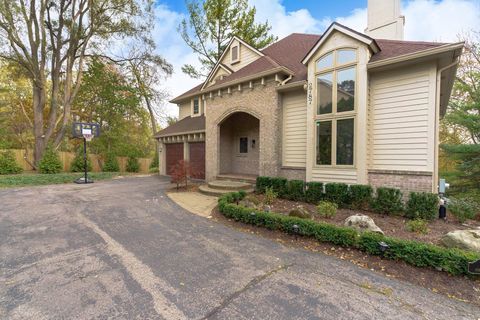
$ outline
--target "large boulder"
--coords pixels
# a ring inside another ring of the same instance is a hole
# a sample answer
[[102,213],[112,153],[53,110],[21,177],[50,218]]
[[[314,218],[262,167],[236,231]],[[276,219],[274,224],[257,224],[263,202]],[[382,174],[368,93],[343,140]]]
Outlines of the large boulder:
[[384,233],[375,223],[373,219],[366,215],[364,215],[356,214],[349,217],[345,220],[344,225],[350,227],[354,228],[362,232],[367,231],[383,234],[381,235],[385,234]]
[[289,216],[296,217],[304,219],[310,219],[312,218],[312,214],[309,210],[304,207],[300,205],[293,209],[289,212]]
[[253,209],[257,209],[257,204],[256,204],[252,201],[249,199],[244,199],[239,202],[239,205],[244,207]]
[[480,229],[471,229],[469,230],[458,230],[450,232],[443,236],[440,242],[447,247],[452,248],[457,248],[476,252],[480,252]]

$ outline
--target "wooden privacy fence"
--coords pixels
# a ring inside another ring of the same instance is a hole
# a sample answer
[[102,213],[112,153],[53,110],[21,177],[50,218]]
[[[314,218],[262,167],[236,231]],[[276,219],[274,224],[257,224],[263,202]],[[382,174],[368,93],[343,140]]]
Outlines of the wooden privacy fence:
[[[33,151],[29,149],[26,153],[25,150],[17,149],[11,149],[7,150],[0,150],[1,151],[11,151],[15,156],[17,164],[21,166],[25,171],[29,171],[33,170],[30,164],[34,162],[33,157]],[[61,161],[63,166],[63,171],[70,171],[71,164],[75,156],[75,153],[69,152],[58,152]],[[101,167],[100,165],[102,161],[100,156],[96,154],[88,154],[92,165],[92,172],[101,172]],[[149,158],[137,158],[140,165],[140,173],[148,173],[150,165],[153,159]],[[122,172],[126,172],[126,166],[128,157],[117,157],[121,173]]]

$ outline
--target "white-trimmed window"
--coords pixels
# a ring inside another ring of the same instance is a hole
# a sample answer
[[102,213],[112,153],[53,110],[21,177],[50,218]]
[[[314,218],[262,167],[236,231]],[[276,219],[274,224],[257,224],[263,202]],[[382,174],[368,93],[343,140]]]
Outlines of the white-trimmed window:
[[232,63],[240,61],[239,60],[239,46],[238,44],[231,47],[231,61]]
[[357,53],[355,49],[345,48],[335,50],[324,55],[316,61],[316,95],[317,99],[316,114],[316,157],[315,164],[321,166],[354,166],[355,143],[356,92],[357,74]]
[[193,111],[192,111],[194,115],[198,115],[200,111],[200,99],[199,97],[195,97],[193,100]]

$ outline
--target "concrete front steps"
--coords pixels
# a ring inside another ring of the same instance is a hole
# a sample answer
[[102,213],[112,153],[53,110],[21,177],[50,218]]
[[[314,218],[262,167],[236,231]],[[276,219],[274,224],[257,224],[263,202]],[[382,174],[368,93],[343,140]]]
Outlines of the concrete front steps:
[[225,177],[212,181],[205,185],[200,185],[199,190],[202,194],[219,197],[227,193],[233,192],[237,192],[243,190],[248,193],[252,193],[254,190],[253,184],[249,182],[240,181],[236,180],[229,180]]

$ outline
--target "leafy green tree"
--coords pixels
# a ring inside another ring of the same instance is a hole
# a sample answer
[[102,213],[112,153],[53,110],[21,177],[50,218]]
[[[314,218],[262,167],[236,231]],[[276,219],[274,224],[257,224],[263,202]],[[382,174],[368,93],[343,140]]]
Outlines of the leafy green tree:
[[451,144],[452,139],[446,143],[442,145],[442,149],[446,152],[448,156],[457,161],[460,174],[460,181],[462,188],[480,188],[480,50],[479,33],[474,39],[466,41],[465,50],[459,66],[457,78],[455,82],[451,100],[444,121],[453,129],[459,131],[461,144]]
[[74,117],[87,121],[101,123],[101,136],[90,141],[89,146],[92,153],[101,154],[112,153],[119,156],[126,156],[133,155],[137,157],[149,156],[154,148],[148,112],[144,108],[141,103],[141,95],[137,87],[131,84],[125,76],[118,70],[116,65],[106,63],[100,59],[92,59],[84,74],[82,86],[74,103]]
[[192,65],[184,65],[181,70],[193,78],[205,78],[217,62],[229,41],[233,36],[237,36],[251,45],[257,48],[262,48],[276,41],[276,37],[270,34],[271,27],[267,21],[264,23],[255,23],[255,17],[256,11],[255,7],[248,7],[248,0],[206,0],[202,2],[196,0],[186,1],[188,13],[188,19],[183,19],[178,29],[183,39],[190,48],[196,53],[201,64],[201,68],[196,68]]
[[25,71],[32,85],[31,89],[33,118],[34,157],[36,165],[41,158],[48,144],[53,143],[56,148],[61,144],[71,122],[72,104],[81,86],[84,67],[87,58],[91,56],[104,56],[113,40],[129,38],[148,39],[152,28],[151,17],[153,13],[152,0],[80,0],[76,1],[62,0],[53,1],[49,0],[0,0],[0,58],[18,63]]
[[38,168],[40,173],[49,174],[53,174],[61,172],[63,168],[63,166],[61,162],[57,151],[55,150],[51,144],[49,144],[46,149],[43,155],[41,160],[39,161]]
[[[78,149],[73,160],[72,161],[70,169],[71,172],[84,172],[85,170],[85,164],[84,157],[83,148],[78,148]],[[87,155],[87,171],[92,171],[92,164],[90,159]]]

